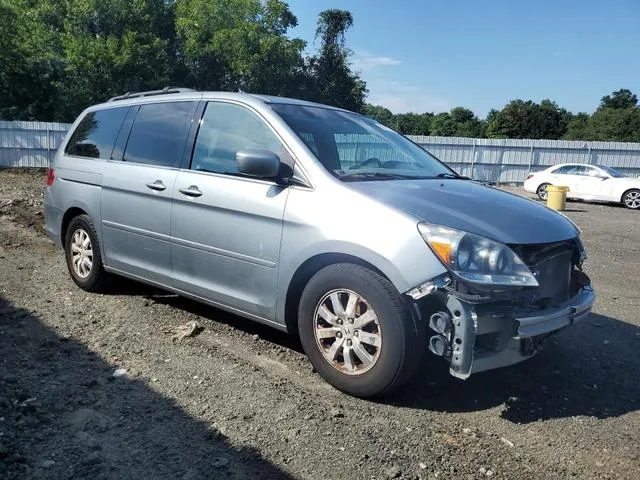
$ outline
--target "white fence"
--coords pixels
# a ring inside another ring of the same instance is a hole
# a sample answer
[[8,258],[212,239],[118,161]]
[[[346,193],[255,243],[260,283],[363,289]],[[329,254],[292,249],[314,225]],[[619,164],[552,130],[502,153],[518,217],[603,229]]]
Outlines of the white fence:
[[[555,164],[570,162],[607,165],[631,176],[640,176],[640,143],[567,141],[557,140],[478,139],[451,137],[414,136],[410,138],[446,163],[459,173],[480,180],[499,183],[522,183],[528,172],[541,170]],[[0,121],[0,166],[19,167],[46,167],[52,159],[70,124],[39,122],[16,122]],[[341,144],[341,148],[349,148],[349,140]],[[357,149],[355,142],[352,148]]]
[[71,124],[48,122],[14,121],[0,121],[0,167],[6,166],[15,167],[47,167],[55,154],[57,148],[63,139]]
[[451,137],[416,136],[411,138],[461,174],[475,179],[499,183],[522,183],[530,171],[539,171],[558,163],[583,163],[610,166],[628,176],[640,176],[640,143],[584,141],[509,139],[478,139]]

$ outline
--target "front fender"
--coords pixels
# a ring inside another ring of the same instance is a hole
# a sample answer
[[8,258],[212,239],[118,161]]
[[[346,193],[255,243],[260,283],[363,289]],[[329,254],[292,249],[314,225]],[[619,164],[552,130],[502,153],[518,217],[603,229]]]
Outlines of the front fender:
[[612,196],[614,201],[623,202],[623,196],[627,191],[637,189],[635,190],[640,190],[640,182],[634,183],[629,183],[620,185],[616,185],[613,191]]
[[322,254],[341,254],[355,257],[372,265],[386,276],[399,292],[403,293],[445,272],[445,268],[428,247],[418,232],[416,218],[339,183],[331,183],[318,186],[315,190],[291,189],[289,195],[283,220],[283,229],[278,268],[277,321],[284,321],[287,291],[295,273],[307,260]]
[[403,293],[447,271],[440,263],[431,262],[433,255],[424,243],[420,246],[423,250],[424,258],[422,262],[420,253],[412,255],[408,251],[395,261],[361,245],[343,241],[329,240],[311,244],[292,255],[281,254],[281,260],[278,275],[278,298],[276,312],[276,320],[281,323],[285,323],[286,296],[292,280],[298,270],[308,261],[323,255],[345,255],[359,259],[371,265],[381,272],[394,286],[399,292]]

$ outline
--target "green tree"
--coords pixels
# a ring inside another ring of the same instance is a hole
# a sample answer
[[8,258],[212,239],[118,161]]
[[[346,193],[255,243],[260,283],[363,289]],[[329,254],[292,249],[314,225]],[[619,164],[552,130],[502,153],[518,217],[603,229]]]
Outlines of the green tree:
[[479,120],[475,114],[469,109],[462,107],[456,107],[450,111],[451,120],[455,123],[455,131],[453,135],[461,137],[478,138],[484,137],[486,128],[485,122]]
[[239,90],[304,97],[310,95],[308,69],[303,57],[304,40],[287,38],[286,31],[298,21],[282,0],[223,0],[215,2],[200,0],[13,0],[0,0],[0,26],[2,30],[0,61],[3,66],[0,76],[0,115],[7,118],[71,120],[86,106],[123,92],[154,89],[169,85],[181,85],[207,89]]
[[[4,0],[0,0],[0,65],[3,65],[0,69],[0,119],[7,118],[14,118],[19,114],[19,110],[27,101],[28,92],[23,89],[28,86],[23,83],[26,79],[22,73],[25,69],[27,61],[27,54],[22,47],[18,25],[18,12],[15,6]],[[20,86],[24,88],[15,88]]]
[[605,141],[640,142],[640,108],[635,107],[631,108],[600,108],[590,117],[586,131],[586,139]]
[[442,112],[435,115],[431,123],[431,135],[438,136],[455,136],[457,126],[450,113],[446,112]]
[[[63,2],[52,0],[12,0],[18,15],[9,14],[16,26],[13,33],[19,44],[22,57],[18,73],[25,81],[14,81],[12,96],[20,97],[13,105],[13,118],[67,121],[72,120],[85,106],[102,101],[112,95],[126,91],[155,88],[166,85],[172,74],[176,56],[173,51],[173,3],[161,0],[68,0]],[[19,93],[24,88],[29,92],[28,98]]]
[[370,104],[366,103],[363,109],[363,114],[369,117],[374,119],[380,123],[389,127],[394,127],[393,122],[394,118],[394,114],[388,109],[384,107]]
[[470,121],[477,119],[476,118],[475,114],[470,110],[466,108],[462,107],[456,107],[451,110],[450,115],[452,120],[456,123],[462,123]]
[[294,95],[304,90],[301,84],[305,81],[302,51],[306,44],[302,40],[285,36],[288,29],[297,25],[297,20],[286,3],[280,0],[226,0],[213,2],[209,0],[178,0],[176,8],[176,28],[186,71],[186,82],[198,89],[244,91],[281,95]]
[[63,78],[59,82],[59,93],[64,100],[61,104],[61,117],[71,119],[84,107],[124,92],[154,89],[168,85],[174,77],[175,57],[172,47],[175,42],[173,9],[170,2],[162,0],[70,0],[64,13],[61,45],[65,71]]
[[544,99],[539,105],[537,114],[538,118],[537,124],[535,130],[537,137],[531,137],[534,138],[558,139],[565,135],[567,129],[567,125],[570,115],[566,109],[560,107],[554,102],[548,99]]
[[59,35],[56,31],[48,26],[46,22],[54,23],[57,28],[60,24],[58,11],[59,7],[53,1],[0,0],[0,117],[8,119],[33,120],[57,120],[56,110],[58,99],[55,83],[63,74],[63,65],[59,54],[56,49]]
[[569,116],[566,132],[563,138],[569,140],[589,140],[588,126],[590,117],[587,113],[581,112],[580,113]]
[[320,50],[318,55],[310,57],[308,62],[311,85],[309,97],[313,100],[358,112],[364,111],[365,104],[364,100],[367,92],[366,85],[359,75],[351,71],[349,61],[350,52],[345,44],[345,33],[353,25],[353,19],[351,13],[345,10],[331,9],[320,12],[315,36],[321,40]]
[[606,108],[619,109],[632,108],[637,106],[638,102],[637,96],[627,89],[621,89],[616,91],[615,91],[610,95],[605,96],[601,98],[600,108]]
[[508,138],[557,139],[562,137],[566,132],[568,116],[568,112],[550,100],[543,100],[540,105],[532,101],[526,101],[518,99],[510,102],[501,110],[497,113],[493,114],[488,123],[487,130],[488,136],[495,138]]
[[424,114],[408,113],[396,115],[392,126],[401,133],[407,135],[428,135],[430,134],[432,114],[426,113]]
[[485,120],[488,123],[486,124],[490,124],[495,121],[495,119],[497,116],[499,112],[498,110],[491,108],[493,109],[490,109]]
[[620,141],[625,142],[640,142],[640,107],[638,103],[637,96],[627,89],[621,89],[603,97],[599,106],[594,113],[590,116],[585,113],[581,113],[572,116],[568,124],[566,138],[576,140]]

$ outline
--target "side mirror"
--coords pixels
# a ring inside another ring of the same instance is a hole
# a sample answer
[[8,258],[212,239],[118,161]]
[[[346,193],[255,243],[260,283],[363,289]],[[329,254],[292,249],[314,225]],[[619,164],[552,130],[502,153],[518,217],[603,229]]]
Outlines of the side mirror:
[[278,155],[268,150],[260,149],[246,149],[236,152],[236,160],[239,171],[243,174],[260,178],[273,178],[277,177],[280,170],[280,159]]

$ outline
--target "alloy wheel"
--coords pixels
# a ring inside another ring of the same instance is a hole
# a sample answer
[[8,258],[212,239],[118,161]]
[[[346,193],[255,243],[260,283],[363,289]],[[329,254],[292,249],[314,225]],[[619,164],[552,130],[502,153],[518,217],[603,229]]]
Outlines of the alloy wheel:
[[348,375],[360,375],[371,369],[378,360],[382,345],[382,338],[379,321],[375,312],[368,302],[360,295],[350,290],[341,289],[328,292],[318,303],[315,310],[313,330],[316,342],[326,360],[336,369]]
[[538,197],[542,200],[546,202],[548,194],[547,188],[548,184],[543,184],[538,187],[537,192]]
[[630,191],[625,194],[624,201],[625,205],[629,208],[636,209],[640,208],[640,191]]
[[83,229],[80,228],[74,231],[71,242],[72,264],[74,271],[78,277],[83,279],[88,277],[90,275],[93,265],[93,252],[90,238],[88,233]]

